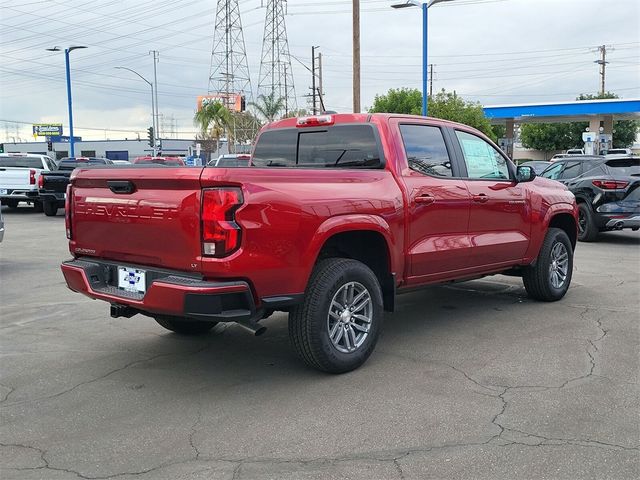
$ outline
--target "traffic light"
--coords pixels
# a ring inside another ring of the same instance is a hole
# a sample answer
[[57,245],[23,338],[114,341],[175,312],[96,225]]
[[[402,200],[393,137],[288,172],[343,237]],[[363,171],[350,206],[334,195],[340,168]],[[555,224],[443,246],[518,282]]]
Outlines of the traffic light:
[[52,141],[48,141],[47,144],[47,151],[49,152],[53,151],[53,143]]
[[246,109],[246,98],[245,96],[241,96],[240,108],[240,112],[244,112]]
[[149,127],[147,130],[148,136],[148,142],[149,146],[154,147],[154,139],[155,141],[154,133],[154,129],[153,127]]
[[2,143],[0,143],[0,153],[5,153],[4,150],[4,144]]

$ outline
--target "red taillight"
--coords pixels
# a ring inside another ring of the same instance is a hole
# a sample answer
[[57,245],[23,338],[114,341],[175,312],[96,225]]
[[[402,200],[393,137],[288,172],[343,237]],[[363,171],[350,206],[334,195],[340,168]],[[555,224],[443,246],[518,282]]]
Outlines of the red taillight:
[[72,191],[71,184],[69,184],[66,189],[65,200],[65,219],[66,235],[69,240],[73,239],[72,238],[72,226],[71,219],[72,211],[71,213],[72,207]]
[[331,115],[323,115],[321,116],[316,116],[302,117],[298,118],[296,125],[298,127],[325,126],[333,125],[335,121],[334,117]]
[[607,190],[623,189],[628,186],[629,182],[624,181],[610,180],[606,180],[593,180],[592,183],[596,187]]
[[41,174],[38,179],[38,187],[39,189],[43,189],[44,187],[44,178],[42,174]]
[[29,170],[30,178],[30,183],[31,185],[35,185],[36,183],[36,170],[32,169]]
[[226,256],[239,248],[241,237],[241,229],[235,221],[235,211],[244,203],[241,189],[230,187],[203,189],[202,212],[202,234],[203,254],[208,256],[221,257]]

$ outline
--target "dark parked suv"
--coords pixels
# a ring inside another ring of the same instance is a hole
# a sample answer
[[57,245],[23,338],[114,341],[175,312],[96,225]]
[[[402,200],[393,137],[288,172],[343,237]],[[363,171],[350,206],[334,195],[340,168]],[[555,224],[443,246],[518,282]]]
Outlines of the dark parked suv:
[[599,232],[628,228],[638,230],[638,216],[640,216],[640,206],[637,200],[637,190],[640,186],[640,157],[624,157],[610,158],[598,156],[572,156],[555,162],[542,173],[542,177],[557,180],[565,184],[575,195],[579,210],[579,224],[578,239],[582,241],[594,241]]

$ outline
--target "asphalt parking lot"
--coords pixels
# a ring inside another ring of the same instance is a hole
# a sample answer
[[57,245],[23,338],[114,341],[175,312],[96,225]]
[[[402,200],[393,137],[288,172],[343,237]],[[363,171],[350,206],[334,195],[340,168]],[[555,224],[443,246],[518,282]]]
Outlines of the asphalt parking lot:
[[110,319],[108,305],[73,293],[66,288],[57,265],[68,256],[62,209],[54,219],[22,208],[14,212],[3,209],[7,230],[0,251],[1,380],[0,479],[355,479],[432,478],[515,479],[638,478],[640,474],[640,396],[639,391],[640,233],[627,231],[603,235],[599,243],[578,245],[572,286],[564,300],[550,305],[527,299],[520,279],[500,276],[403,295],[396,313],[386,316],[383,335],[371,359],[358,371],[336,377],[310,370],[297,360],[288,342],[286,317],[280,313],[264,321],[268,333],[255,339],[237,326],[217,327],[211,334],[190,339],[165,331],[150,318]]

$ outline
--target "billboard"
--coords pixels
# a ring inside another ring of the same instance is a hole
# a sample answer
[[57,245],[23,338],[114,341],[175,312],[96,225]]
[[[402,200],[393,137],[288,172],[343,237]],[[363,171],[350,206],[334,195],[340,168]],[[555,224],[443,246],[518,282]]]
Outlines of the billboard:
[[49,123],[45,124],[32,124],[33,134],[34,137],[41,136],[62,136],[63,132],[62,125],[61,123]]
[[241,112],[245,110],[245,98],[243,95],[232,93],[228,94],[224,93],[214,94],[202,95],[197,97],[197,111],[201,111],[202,107],[208,104],[217,102],[222,104],[230,110],[234,112]]

